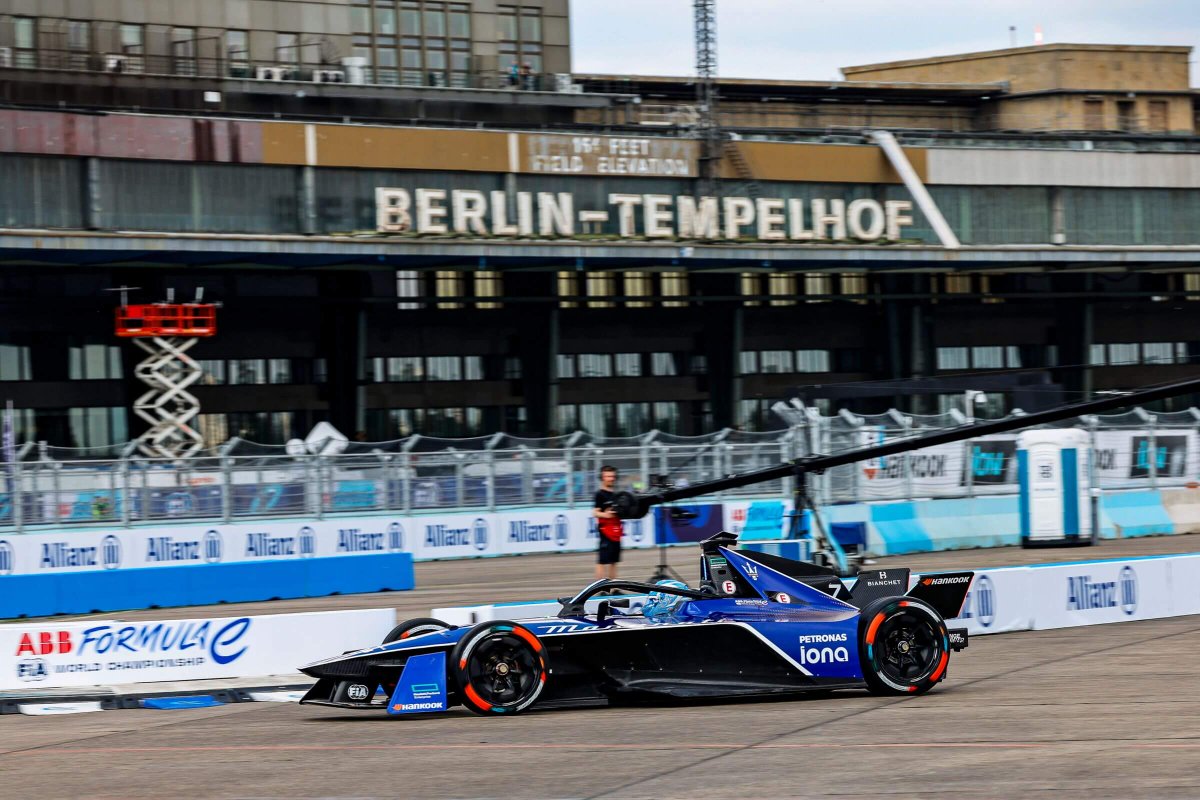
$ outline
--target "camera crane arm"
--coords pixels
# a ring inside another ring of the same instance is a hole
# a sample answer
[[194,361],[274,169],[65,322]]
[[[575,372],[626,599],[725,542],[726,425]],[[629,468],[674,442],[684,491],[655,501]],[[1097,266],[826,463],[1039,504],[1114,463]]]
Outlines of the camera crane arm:
[[792,476],[802,479],[809,473],[819,473],[835,467],[953,442],[1046,424],[1132,405],[1200,391],[1200,377],[1096,400],[1080,402],[1022,416],[968,424],[927,434],[903,438],[880,445],[852,449],[836,454],[803,457],[771,467],[682,487],[642,494],[623,492],[617,494],[614,505],[619,517],[625,519],[640,519],[654,506]]

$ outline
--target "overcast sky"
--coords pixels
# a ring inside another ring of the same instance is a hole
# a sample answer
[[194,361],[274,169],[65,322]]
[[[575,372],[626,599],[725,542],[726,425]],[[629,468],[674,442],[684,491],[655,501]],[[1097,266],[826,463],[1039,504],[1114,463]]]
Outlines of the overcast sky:
[[[1046,42],[1185,45],[1200,49],[1200,0],[718,0],[718,60],[720,76],[813,80],[841,79],[839,67],[886,61],[1010,47],[1010,26],[1016,26],[1017,45],[1033,45],[1034,27],[1040,25]],[[692,0],[571,0],[573,65],[575,72],[657,75],[694,75]],[[1197,53],[1192,54],[1192,86],[1198,86]]]

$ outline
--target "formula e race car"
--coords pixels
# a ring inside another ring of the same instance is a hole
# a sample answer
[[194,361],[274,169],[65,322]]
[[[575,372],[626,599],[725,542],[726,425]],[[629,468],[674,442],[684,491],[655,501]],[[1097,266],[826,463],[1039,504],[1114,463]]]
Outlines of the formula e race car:
[[[861,571],[850,589],[831,568],[737,548],[735,534],[721,533],[701,543],[701,579],[696,589],[674,580],[653,584],[619,580],[595,581],[573,597],[561,599],[558,617],[519,621],[490,621],[459,628],[434,619],[409,620],[391,632],[382,645],[333,657],[301,668],[317,681],[300,702],[341,708],[386,710],[390,714],[438,712],[460,704],[479,714],[513,714],[531,708],[597,705],[625,702],[768,695],[864,688],[878,694],[922,694],[946,678],[950,651],[967,647],[967,630],[947,628],[945,620],[958,615],[973,576],[970,571],[921,576],[910,589],[909,569]],[[619,590],[635,596],[608,596]]]

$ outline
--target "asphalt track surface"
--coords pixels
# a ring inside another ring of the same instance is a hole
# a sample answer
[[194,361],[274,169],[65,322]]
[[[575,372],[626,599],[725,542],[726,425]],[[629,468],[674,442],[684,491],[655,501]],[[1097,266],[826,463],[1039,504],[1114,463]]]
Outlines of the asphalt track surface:
[[[715,703],[685,706],[532,712],[509,718],[481,718],[458,708],[445,715],[402,719],[277,703],[251,703],[182,711],[127,710],[62,717],[0,717],[0,798],[27,798],[654,798],[919,797],[1200,798],[1200,615],[1172,619],[973,638],[969,649],[952,657],[948,679],[922,698],[882,698],[851,691],[820,699]],[[563,595],[591,577],[587,556],[551,556],[418,565],[416,591],[126,615],[160,617],[381,606],[399,606],[404,616],[427,613],[431,606]],[[1090,549],[1024,551],[1010,548],[885,559],[880,564],[935,569],[1200,551],[1200,535],[1108,542]],[[648,575],[655,554],[637,552],[626,565],[630,577]],[[687,575],[694,571],[694,552],[671,551],[671,562]]]

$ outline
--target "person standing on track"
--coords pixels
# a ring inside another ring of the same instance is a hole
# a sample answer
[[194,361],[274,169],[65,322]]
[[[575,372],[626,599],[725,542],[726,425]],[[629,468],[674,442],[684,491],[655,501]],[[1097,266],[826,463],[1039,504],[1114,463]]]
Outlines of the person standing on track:
[[598,533],[598,558],[595,573],[596,580],[605,578],[617,579],[617,568],[621,553],[622,523],[615,510],[615,488],[618,475],[617,469],[610,465],[603,465],[600,471],[600,488],[595,494],[593,514],[597,521]]

